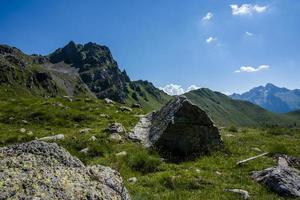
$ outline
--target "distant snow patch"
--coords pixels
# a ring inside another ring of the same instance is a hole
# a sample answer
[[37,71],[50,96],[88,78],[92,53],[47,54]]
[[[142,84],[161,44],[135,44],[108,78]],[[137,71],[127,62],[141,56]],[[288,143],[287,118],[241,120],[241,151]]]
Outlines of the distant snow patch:
[[193,84],[191,85],[186,89],[184,89],[181,85],[175,84],[169,84],[163,87],[160,87],[158,88],[162,90],[166,93],[173,96],[174,95],[180,95],[190,91],[199,89],[200,87],[197,86]]

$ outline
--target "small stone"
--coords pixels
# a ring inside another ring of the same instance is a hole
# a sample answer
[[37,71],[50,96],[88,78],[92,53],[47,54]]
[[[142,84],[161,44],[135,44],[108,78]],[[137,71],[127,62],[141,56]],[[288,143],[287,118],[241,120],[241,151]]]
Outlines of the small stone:
[[109,115],[105,114],[100,114],[100,117],[107,118],[109,118]]
[[127,152],[126,151],[123,151],[118,153],[114,154],[117,156],[126,156],[127,154]]
[[32,136],[33,134],[33,132],[32,131],[28,131],[26,134],[29,136]]
[[111,100],[112,99],[106,98],[104,99],[105,103],[109,104],[113,104],[115,102]]
[[128,179],[128,182],[132,184],[136,183],[137,182],[137,178],[136,177],[132,177]]
[[121,142],[122,140],[122,136],[121,135],[117,133],[114,133],[110,135],[109,138],[109,139],[114,141]]
[[26,131],[26,129],[25,128],[21,128],[20,131],[21,133],[25,133]]
[[131,112],[133,110],[130,108],[125,106],[121,106],[120,109],[122,112],[128,111],[126,112]]
[[22,123],[27,124],[28,124],[28,121],[24,120],[22,120]]
[[64,96],[62,97],[71,102],[74,100],[69,96]]
[[109,125],[108,130],[109,131],[112,133],[120,133],[125,132],[125,129],[121,123],[113,123]]
[[63,134],[59,134],[57,135],[44,137],[37,139],[43,141],[58,140],[63,140],[64,139],[64,135]]
[[89,128],[82,128],[84,129],[80,129],[79,132],[80,134],[84,134],[88,133],[93,129]]
[[252,147],[254,148],[250,148],[253,150],[259,152],[263,151],[262,150],[256,147]]
[[56,102],[52,104],[54,105],[52,106],[63,107],[65,106],[63,104],[59,102]]
[[98,139],[94,136],[93,136],[88,140],[91,141],[96,141]]
[[85,148],[79,151],[82,153],[87,154],[89,150],[88,146],[87,148]]
[[240,189],[225,189],[224,191],[228,192],[232,192],[235,193],[240,194],[243,200],[247,200],[250,199],[250,195],[249,195],[248,191]]

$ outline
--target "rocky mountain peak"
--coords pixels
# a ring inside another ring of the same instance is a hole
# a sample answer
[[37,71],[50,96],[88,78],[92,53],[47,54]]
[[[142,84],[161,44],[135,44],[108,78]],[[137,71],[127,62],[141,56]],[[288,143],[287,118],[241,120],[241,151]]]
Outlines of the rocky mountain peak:
[[278,87],[271,83],[267,83],[265,86],[265,88],[278,88]]
[[256,87],[242,94],[235,94],[231,95],[231,98],[236,99],[249,101],[262,107],[270,111],[282,113],[287,112],[289,112],[300,108],[300,94],[298,90],[290,90],[286,88],[282,87],[278,87],[272,83],[268,83],[264,86],[262,86]]
[[94,43],[90,42],[83,45],[70,41],[65,47],[57,49],[56,51],[49,55],[50,62],[55,63],[63,62],[70,65],[71,67],[78,68],[80,77],[93,93],[95,93],[98,98],[109,98],[119,102],[123,102],[127,96],[128,93],[127,88],[127,84],[130,80],[125,71],[122,72],[119,68],[117,62],[113,58],[111,53],[108,47],[104,46]]

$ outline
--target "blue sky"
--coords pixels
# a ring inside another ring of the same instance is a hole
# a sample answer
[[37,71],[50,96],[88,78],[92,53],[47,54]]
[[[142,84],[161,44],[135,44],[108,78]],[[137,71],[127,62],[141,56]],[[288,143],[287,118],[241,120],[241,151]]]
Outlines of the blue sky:
[[29,54],[35,53],[47,54],[64,45],[72,40],[78,43],[94,42],[108,46],[111,50],[121,69],[125,68],[132,80],[143,79],[151,81],[158,87],[169,85],[173,92],[184,91],[191,85],[198,87],[206,87],[226,93],[243,92],[253,87],[271,82],[277,85],[292,88],[300,88],[300,1],[294,0],[237,1],[203,0],[112,0],[108,1],[100,0],[43,0],[0,0],[0,43],[12,45]]

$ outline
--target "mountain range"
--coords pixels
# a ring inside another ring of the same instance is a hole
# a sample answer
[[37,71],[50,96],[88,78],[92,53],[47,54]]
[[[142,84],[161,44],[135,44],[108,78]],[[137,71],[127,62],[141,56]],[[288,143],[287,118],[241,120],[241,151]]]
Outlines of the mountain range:
[[154,87],[153,84],[147,81],[131,81],[126,72],[120,70],[117,63],[113,58],[111,53],[108,47],[89,42],[83,45],[74,43],[72,40],[65,46],[56,50],[52,53],[46,56],[38,55],[27,55],[18,49],[7,45],[0,45],[0,85],[13,92],[43,96],[64,96],[79,97],[81,96],[95,98],[108,98],[121,103],[138,103],[150,110],[158,107],[162,105],[171,98],[162,91]]
[[255,87],[249,91],[242,94],[232,94],[230,97],[234,99],[243,100],[251,102],[264,108],[270,111],[278,113],[284,113],[294,111],[300,109],[300,89],[290,90],[286,88],[281,88],[274,85],[270,83],[269,83],[264,86]]
[[247,101],[235,100],[222,93],[213,91],[207,88],[203,88],[191,91],[185,94],[192,102],[208,113],[208,114],[217,125],[222,126],[234,125],[237,126],[292,126],[299,124],[300,113],[288,114],[279,114],[270,112],[259,106]]
[[[71,41],[65,46],[56,50],[48,55],[27,55],[17,48],[6,45],[0,45],[0,94],[10,97],[60,97],[67,96],[77,98],[98,98],[102,99],[107,98],[126,105],[140,105],[145,112],[152,111],[158,109],[168,101],[173,98],[154,86],[151,82],[142,80],[132,81],[127,74],[125,70],[121,71],[117,63],[114,59],[108,47],[90,42],[84,45],[75,43]],[[216,124],[220,126],[228,126],[232,125],[241,126],[264,126],[268,125],[293,126],[300,123],[300,113],[296,112],[288,114],[276,114],[268,111],[258,105],[257,100],[253,103],[240,100],[236,100],[239,96],[235,93],[231,98],[219,92],[215,92],[205,88],[188,92],[184,94],[195,104],[207,112]],[[264,87],[269,89],[267,90],[260,86],[258,90],[270,91],[264,93],[275,94],[277,99],[285,99],[294,104],[294,108],[300,105],[292,101],[290,97],[299,97],[299,90],[291,91],[284,88],[278,88],[270,84]],[[285,94],[290,94],[290,96],[285,97]],[[262,92],[255,92],[259,94]],[[281,107],[287,109],[287,107]]]

